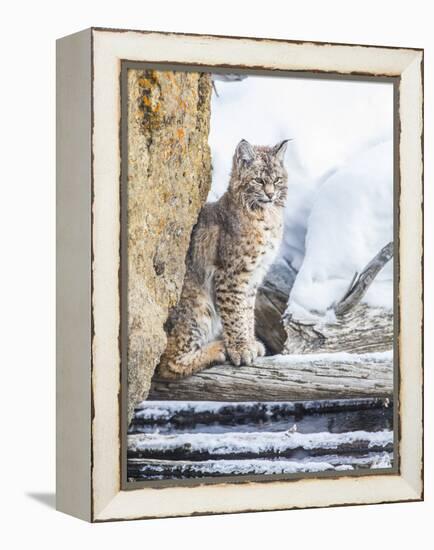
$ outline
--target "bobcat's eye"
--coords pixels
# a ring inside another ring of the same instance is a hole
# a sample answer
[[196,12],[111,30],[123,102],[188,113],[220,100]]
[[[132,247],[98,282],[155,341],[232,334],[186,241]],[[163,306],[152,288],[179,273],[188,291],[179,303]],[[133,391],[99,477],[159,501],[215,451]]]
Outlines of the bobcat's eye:
[[259,184],[263,185],[264,184],[264,180],[261,178],[255,178],[255,180],[254,181]]
[[280,177],[275,180],[274,181],[274,185],[277,185],[282,183],[282,178]]

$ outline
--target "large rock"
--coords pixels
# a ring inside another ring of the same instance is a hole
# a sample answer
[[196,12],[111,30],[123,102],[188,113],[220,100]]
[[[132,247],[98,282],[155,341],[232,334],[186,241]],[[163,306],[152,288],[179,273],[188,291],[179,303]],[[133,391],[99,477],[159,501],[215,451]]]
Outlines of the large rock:
[[153,372],[166,345],[164,326],[170,309],[179,299],[185,272],[185,259],[193,226],[206,199],[211,183],[211,160],[208,140],[210,113],[211,82],[209,74],[130,69],[128,75],[128,324],[128,413],[131,420],[135,404],[147,397]]

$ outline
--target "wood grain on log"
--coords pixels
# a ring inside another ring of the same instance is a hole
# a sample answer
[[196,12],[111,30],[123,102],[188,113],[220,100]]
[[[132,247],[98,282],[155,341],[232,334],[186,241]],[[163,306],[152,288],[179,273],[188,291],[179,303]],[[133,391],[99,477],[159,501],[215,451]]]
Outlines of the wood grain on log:
[[320,328],[313,325],[304,324],[288,317],[284,320],[287,339],[282,353],[289,354],[331,352],[344,351],[354,353],[364,353],[376,351],[385,351],[392,348],[394,339],[393,320],[393,313],[387,310],[370,308],[365,304],[359,304],[343,315],[333,324],[327,324]]
[[334,361],[325,354],[306,356],[288,356],[287,360],[271,356],[258,359],[250,366],[235,367],[227,364],[211,367],[184,379],[169,381],[154,378],[148,399],[153,400],[191,400],[244,401],[259,400],[282,401],[391,396],[393,391],[393,364],[391,352],[373,356],[369,354],[356,357],[346,354],[340,354]]

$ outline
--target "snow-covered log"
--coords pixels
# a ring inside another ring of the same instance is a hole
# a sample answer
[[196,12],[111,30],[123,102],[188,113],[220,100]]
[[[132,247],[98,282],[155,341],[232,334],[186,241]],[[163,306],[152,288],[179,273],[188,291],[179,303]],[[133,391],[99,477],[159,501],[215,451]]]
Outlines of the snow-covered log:
[[357,305],[345,314],[336,319],[333,323],[325,324],[320,327],[314,324],[304,323],[295,320],[289,316],[284,319],[284,324],[287,337],[282,353],[291,354],[305,354],[325,352],[348,351],[354,353],[381,352],[390,349],[393,345],[393,313],[382,309],[373,308],[363,303]]
[[142,459],[131,458],[128,462],[128,468],[129,476],[133,479],[169,479],[197,478],[210,476],[215,477],[229,475],[242,475],[289,474],[331,471],[341,471],[359,469],[373,469],[390,467],[393,459],[391,453],[385,451],[380,453],[368,453],[356,456],[336,455],[327,455],[316,458],[312,456],[302,460],[270,459],[230,460],[226,459],[218,460],[195,461],[181,460],[174,461],[170,460]]
[[391,397],[393,390],[393,355],[391,351],[377,353],[353,354],[343,352],[306,355],[276,356],[269,356],[257,359],[253,365],[238,367],[227,364],[211,367],[186,378],[172,381],[157,379],[153,380],[149,396],[150,400],[190,400],[241,401],[258,400],[283,401],[369,397]]
[[283,315],[283,323],[287,338],[282,352],[287,354],[300,353],[312,353],[322,351],[336,351],[343,350],[361,353],[372,351],[383,351],[391,348],[393,344],[393,312],[379,308],[374,308],[360,302],[377,275],[386,264],[393,257],[393,241],[382,248],[363,270],[360,274],[356,273],[344,296],[332,307],[336,318],[331,322],[320,325],[313,323],[304,323],[297,320],[290,314]]
[[393,255],[393,242],[382,248],[379,252],[359,274],[356,273],[348,289],[334,307],[335,319],[331,322],[319,325],[309,321],[303,322],[285,313],[289,295],[297,274],[287,262],[281,259],[273,265],[258,293],[255,311],[256,328],[257,336],[266,346],[269,352],[273,354],[283,353],[292,354],[344,351],[358,353],[389,350],[393,345],[393,311],[372,307],[360,302],[376,276]]
[[[159,426],[170,425],[172,429],[183,429],[201,424],[206,425],[234,426],[238,424],[243,425],[250,423],[261,424],[265,422],[294,419],[298,424],[303,417],[332,415],[335,421],[339,414],[345,415],[345,419],[354,422],[350,415],[359,414],[363,415],[364,423],[371,412],[379,417],[383,421],[389,417],[388,411],[392,416],[393,402],[388,398],[370,397],[366,398],[279,402],[268,402],[251,401],[243,402],[199,401],[143,401],[136,407],[133,421],[130,427],[130,433],[139,432],[152,426]],[[347,430],[337,430],[335,425],[335,431],[349,431]]]
[[204,460],[272,458],[282,457],[289,458],[293,457],[300,458],[339,454],[346,455],[364,454],[368,452],[393,452],[393,432],[386,430],[377,432],[355,431],[343,433],[300,433],[288,431],[284,432],[258,432],[196,433],[168,435],[154,434],[137,434],[128,436],[128,458],[171,460]]

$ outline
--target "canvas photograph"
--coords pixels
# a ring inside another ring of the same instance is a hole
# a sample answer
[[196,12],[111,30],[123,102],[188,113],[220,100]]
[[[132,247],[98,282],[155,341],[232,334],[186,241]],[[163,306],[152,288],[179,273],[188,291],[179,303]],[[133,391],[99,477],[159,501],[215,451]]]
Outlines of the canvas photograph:
[[397,171],[396,82],[386,77],[323,76],[316,74],[158,65],[123,60],[121,70],[121,218],[121,247],[120,288],[124,479],[127,486],[285,479],[315,476],[341,476],[396,472],[400,462],[397,450],[397,288],[394,281],[398,259],[396,216]]

